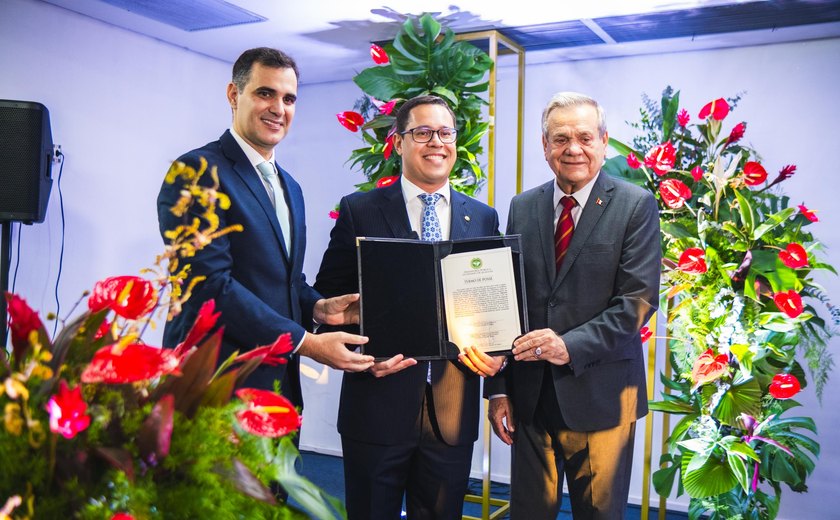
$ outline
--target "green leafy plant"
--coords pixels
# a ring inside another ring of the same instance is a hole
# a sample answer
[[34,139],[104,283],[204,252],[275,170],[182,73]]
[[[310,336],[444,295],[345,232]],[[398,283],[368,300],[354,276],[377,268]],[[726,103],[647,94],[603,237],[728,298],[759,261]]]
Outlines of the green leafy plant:
[[[156,315],[175,313],[193,288],[183,285],[190,268],[180,262],[222,234],[238,231],[236,226],[219,230],[215,207],[227,208],[230,200],[218,189],[216,173],[204,161],[198,170],[176,162],[167,174],[167,182],[183,181],[182,199],[171,211],[185,215],[194,204],[200,204],[202,217],[168,232],[169,245],[150,271],[151,277],[117,276],[98,281],[87,301],[87,309],[69,322],[51,340],[38,314],[17,295],[7,294],[12,351],[0,350],[0,407],[5,415],[0,431],[0,518],[86,518],[90,519],[171,518],[344,518],[344,506],[297,473],[294,464],[300,455],[290,437],[300,427],[300,416],[288,399],[274,392],[238,387],[259,364],[283,364],[292,348],[288,333],[274,343],[218,362],[222,331],[214,331],[217,318],[212,300],[203,305],[189,334],[176,349],[162,349],[144,344],[141,336]],[[281,485],[306,512],[277,500],[271,486]],[[198,184],[204,174],[211,175],[214,182]]]
[[[791,399],[807,384],[800,358],[806,360],[820,395],[833,363],[826,346],[840,315],[813,278],[815,270],[837,271],[819,258],[822,248],[809,229],[819,219],[804,205],[792,206],[779,185],[797,172],[794,165],[783,166],[775,177],[769,177],[758,153],[741,142],[748,126],[742,121],[725,133],[722,126],[740,98],[716,99],[700,109],[697,124],[689,124],[691,117],[679,104],[679,92],[666,88],[659,104],[645,98],[641,121],[632,125],[642,133],[629,145],[611,139],[610,145],[621,154],[607,161],[604,170],[651,190],[660,203],[663,262],[663,308],[667,308],[668,343],[673,377],[660,377],[667,391],[650,408],[681,417],[672,430],[653,481],[657,493],[668,497],[679,474],[677,493],[690,495],[690,517],[770,519],[777,515],[783,484],[795,492],[803,492],[821,449],[813,436],[817,430],[812,418],[788,415],[799,403]],[[826,323],[807,300],[824,304],[832,318]]]
[[472,196],[485,180],[485,174],[477,159],[483,152],[481,141],[490,125],[482,120],[482,107],[488,103],[478,94],[487,90],[489,85],[485,78],[493,63],[486,53],[469,43],[456,40],[453,31],[444,27],[428,13],[418,18],[408,17],[393,41],[383,48],[374,44],[371,48],[371,55],[377,65],[363,70],[353,78],[364,94],[356,103],[353,111],[347,111],[337,115],[339,122],[351,131],[361,131],[365,146],[353,151],[349,160],[353,167],[361,169],[368,181],[357,185],[358,190],[365,191],[391,183],[400,171],[399,155],[391,153],[395,110],[406,100],[419,95],[436,95],[446,100],[456,115],[458,135],[457,146],[457,159],[449,180],[454,188]]

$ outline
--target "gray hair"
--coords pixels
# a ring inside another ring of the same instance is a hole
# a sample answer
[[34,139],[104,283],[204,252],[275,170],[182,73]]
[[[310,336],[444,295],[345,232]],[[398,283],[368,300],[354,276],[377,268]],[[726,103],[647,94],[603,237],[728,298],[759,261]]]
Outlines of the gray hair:
[[553,110],[584,105],[590,105],[596,109],[598,117],[598,128],[600,137],[603,138],[607,131],[606,120],[606,116],[604,110],[598,102],[589,96],[580,93],[570,92],[559,92],[553,95],[544,109],[542,113],[542,129],[544,137],[548,137],[548,119],[550,114]]

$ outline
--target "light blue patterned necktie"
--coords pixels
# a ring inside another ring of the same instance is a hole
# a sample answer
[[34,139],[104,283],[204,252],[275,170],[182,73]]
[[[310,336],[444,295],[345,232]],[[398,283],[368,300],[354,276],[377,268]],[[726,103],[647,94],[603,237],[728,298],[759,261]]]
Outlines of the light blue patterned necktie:
[[426,241],[440,241],[443,239],[439,220],[436,211],[436,204],[440,199],[442,195],[438,193],[429,194],[426,193],[418,195],[424,204],[424,210],[422,215],[421,230],[421,240]]
[[[442,195],[439,193],[428,194],[424,193],[418,196],[424,204],[424,210],[422,215],[421,228],[421,240],[426,241],[439,241],[443,239],[439,220],[436,211],[436,204]],[[431,362],[428,363],[426,382],[431,385]]]

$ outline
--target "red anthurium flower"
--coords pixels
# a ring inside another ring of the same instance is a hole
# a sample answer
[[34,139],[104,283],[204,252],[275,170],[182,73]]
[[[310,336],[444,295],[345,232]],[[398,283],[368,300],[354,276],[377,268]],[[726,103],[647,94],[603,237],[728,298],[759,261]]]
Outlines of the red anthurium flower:
[[386,139],[386,143],[384,148],[383,151],[383,156],[385,160],[389,159],[393,151],[394,146],[393,139],[394,138],[390,137]]
[[751,161],[744,164],[744,181],[747,186],[756,186],[766,181],[767,177],[767,173],[763,166],[757,162]]
[[675,163],[675,156],[676,152],[674,147],[669,141],[656,146],[649,151],[645,157],[645,166],[652,168],[657,175],[661,176],[665,174],[673,168]]
[[700,274],[705,273],[708,269],[704,259],[705,251],[700,248],[687,248],[681,255],[678,264],[678,269],[689,274]]
[[352,132],[357,132],[364,123],[364,120],[361,114],[353,111],[346,111],[335,115],[337,116],[339,123]]
[[744,136],[746,128],[746,122],[741,122],[736,125],[732,129],[728,138],[727,137],[726,145],[733,144],[737,142]]
[[646,342],[652,337],[653,333],[649,328],[648,326],[643,326],[640,330],[640,335],[642,343]]
[[89,310],[97,312],[107,308],[112,310],[118,315],[128,319],[136,319],[150,312],[157,303],[157,291],[151,282],[138,276],[115,276],[97,282],[88,301]]
[[81,380],[85,383],[97,383],[120,384],[149,380],[167,374],[178,373],[179,358],[174,350],[166,349],[140,344],[129,344],[123,346],[115,343],[104,347],[98,350],[89,364],[82,373]]
[[665,179],[660,185],[659,191],[663,201],[668,208],[675,209],[681,208],[692,195],[691,189],[681,181],[674,179]]
[[40,330],[43,325],[37,313],[29,307],[24,299],[10,292],[6,292],[5,296],[7,301],[8,325],[10,329],[13,341],[17,341],[26,343],[31,332]]
[[804,309],[801,297],[795,290],[789,290],[774,294],[773,299],[777,307],[790,318],[795,318],[801,314]]
[[272,366],[276,366],[281,364],[285,364],[289,361],[285,354],[289,354],[294,348],[291,341],[291,337],[290,333],[286,333],[280,335],[273,344],[258,347],[238,356],[234,362],[240,362],[256,358],[262,358],[261,364]]
[[94,336],[94,340],[99,340],[106,336],[110,331],[112,323],[106,319],[102,323]]
[[693,366],[691,375],[692,379],[695,383],[695,387],[712,381],[718,378],[727,372],[728,368],[729,359],[726,354],[720,354],[715,357],[713,349],[709,349],[698,357]]
[[50,430],[54,433],[58,433],[69,439],[74,437],[89,426],[91,419],[87,413],[87,404],[82,398],[80,385],[70,390],[65,380],[60,380],[58,393],[52,396],[46,405],[46,409],[50,416]]
[[719,98],[705,105],[701,110],[699,114],[699,119],[705,119],[710,116],[715,120],[721,121],[728,115],[730,108],[726,100],[722,98]]
[[779,373],[774,376],[769,387],[769,392],[774,398],[782,400],[791,398],[801,390],[801,386],[798,380],[793,374],[783,373]]
[[387,115],[390,115],[393,111],[397,102],[397,100],[395,99],[383,104],[379,107],[380,112]]
[[370,51],[371,57],[376,64],[380,65],[389,63],[389,58],[385,50],[380,46],[375,44],[371,44]]
[[690,172],[690,173],[692,177],[695,182],[701,180],[704,174],[704,170],[699,166],[695,166]]
[[779,257],[783,264],[786,266],[794,269],[806,266],[808,265],[808,258],[807,253],[803,246],[797,243],[790,243],[786,248],[786,249],[779,252]]
[[135,520],[133,516],[127,513],[116,513],[116,514],[112,516],[110,520]]
[[690,116],[686,109],[683,108],[678,112],[677,117],[678,124],[682,127],[686,127],[686,126],[690,120]]
[[202,304],[197,315],[196,319],[186,337],[175,349],[175,354],[180,358],[190,349],[198,344],[216,324],[221,312],[214,312],[215,308],[215,301],[211,299]]
[[627,163],[630,168],[636,169],[640,168],[641,164],[638,158],[633,152],[629,153],[626,159]]
[[331,210],[328,215],[330,219],[336,220],[339,216],[339,211],[333,210]]
[[376,185],[377,188],[380,188],[388,186],[398,181],[399,176],[387,176],[389,177],[384,177],[377,180]]
[[281,437],[298,429],[301,424],[301,418],[290,401],[282,396],[266,390],[244,388],[236,391],[236,396],[247,404],[247,408],[236,413],[239,424],[247,431],[255,435],[266,437]]
[[808,209],[805,205],[798,205],[801,214],[811,222],[818,222],[819,220],[816,214],[816,210],[812,210]]

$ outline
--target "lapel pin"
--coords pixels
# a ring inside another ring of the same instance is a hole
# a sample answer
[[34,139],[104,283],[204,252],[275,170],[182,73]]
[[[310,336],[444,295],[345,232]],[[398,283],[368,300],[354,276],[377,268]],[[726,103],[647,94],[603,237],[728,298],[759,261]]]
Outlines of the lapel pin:
[[603,203],[602,199],[598,198],[596,198],[596,204],[600,206],[603,204]]
[[464,218],[465,221],[469,222],[471,220],[470,217],[471,216],[465,215]]

